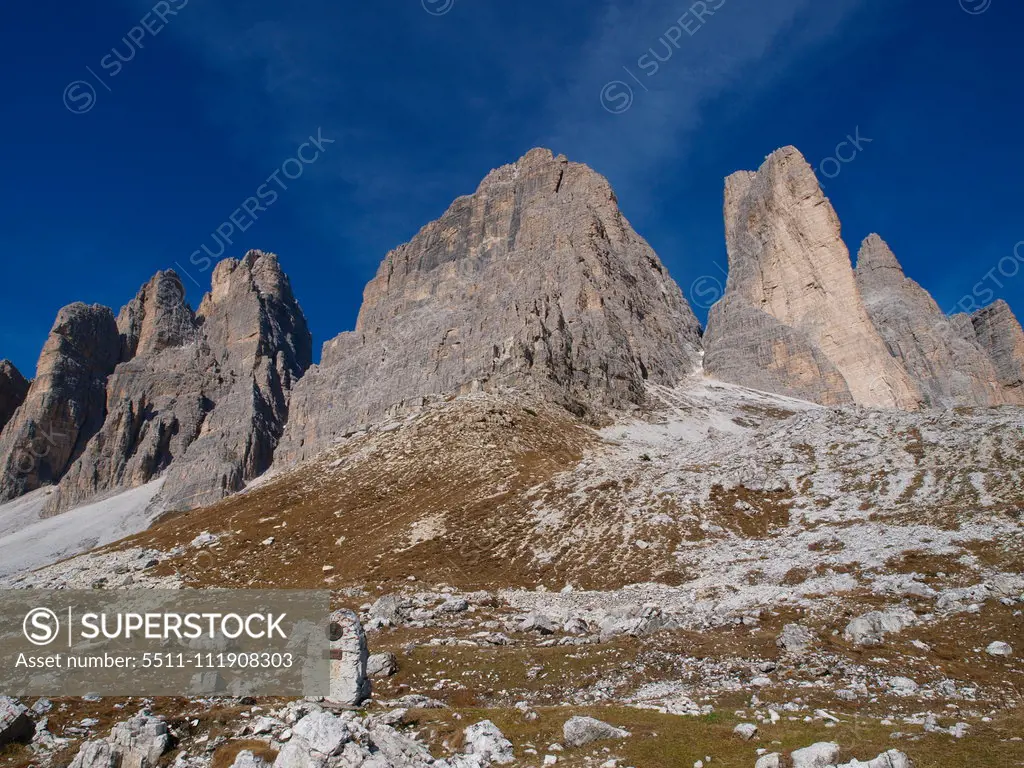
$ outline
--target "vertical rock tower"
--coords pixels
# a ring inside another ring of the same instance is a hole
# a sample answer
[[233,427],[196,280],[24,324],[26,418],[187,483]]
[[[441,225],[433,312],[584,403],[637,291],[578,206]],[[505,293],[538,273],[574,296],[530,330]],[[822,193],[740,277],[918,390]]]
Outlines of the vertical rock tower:
[[832,405],[852,402],[865,406],[915,409],[922,400],[916,384],[890,353],[868,316],[856,283],[847,248],[841,239],[839,218],[822,191],[809,164],[794,147],[786,147],[771,154],[757,172],[739,172],[727,178],[724,205],[729,272],[725,296],[710,310],[705,338],[705,371],[714,377],[742,385]]

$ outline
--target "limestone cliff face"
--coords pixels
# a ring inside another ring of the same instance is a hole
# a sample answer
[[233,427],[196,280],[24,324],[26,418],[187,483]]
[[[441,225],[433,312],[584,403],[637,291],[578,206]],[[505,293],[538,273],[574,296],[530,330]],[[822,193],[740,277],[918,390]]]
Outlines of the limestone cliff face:
[[174,272],[159,272],[115,318],[109,309],[77,305],[63,310],[40,359],[40,372],[25,403],[0,441],[0,453],[9,469],[0,486],[9,499],[43,484],[57,484],[45,509],[54,514],[100,496],[139,486],[166,473],[161,502],[167,509],[184,509],[217,501],[267,469],[286,420],[291,387],[311,363],[312,341],[306,322],[275,256],[252,250],[241,260],[225,260],[214,269],[211,291],[195,314],[186,303],[181,282]]
[[61,310],[43,348],[37,367],[37,377],[32,383],[23,403],[0,435],[0,501],[10,500],[44,485],[56,482],[103,424],[105,409],[105,382],[120,358],[121,342],[113,313],[107,307],[73,304]]
[[979,345],[987,351],[994,365],[998,382],[1007,401],[1018,404],[1024,404],[1024,333],[1019,322],[1007,303],[1001,299],[970,316]]
[[885,341],[890,352],[915,381],[929,406],[950,407],[961,405],[996,405],[1013,401],[1001,385],[992,361],[971,335],[966,338],[959,322],[946,317],[932,298],[922,287],[906,276],[891,249],[878,235],[873,234],[864,240],[858,256],[856,271],[857,283],[872,322]]
[[671,384],[698,366],[700,327],[682,294],[650,247],[628,224],[607,181],[589,168],[536,148],[517,162],[490,172],[473,195],[457,199],[440,219],[427,225],[408,243],[389,253],[366,290],[356,329],[325,344],[322,361],[296,387],[290,421],[277,458],[287,464],[315,454],[338,437],[400,405],[411,404],[426,395],[505,385],[542,389],[581,414],[596,405],[626,405],[643,401],[645,379]]
[[847,248],[840,237],[840,221],[803,156],[791,146],[772,153],[756,173],[740,172],[727,179],[724,205],[729,272],[725,297],[710,310],[705,338],[705,372],[722,380],[827,404],[855,403],[875,407],[917,408],[921,400],[917,386],[889,352],[869,318],[856,283]]
[[204,297],[197,313],[210,354],[202,359],[209,362],[209,382],[203,394],[212,405],[184,459],[170,465],[163,492],[165,506],[172,509],[185,509],[208,504],[238,490],[269,467],[287,421],[293,387],[312,363],[312,339],[305,319],[275,255],[251,250],[242,261],[230,259],[222,262],[214,269],[211,292]]
[[10,360],[0,360],[0,433],[23,402],[27,394],[30,385]]

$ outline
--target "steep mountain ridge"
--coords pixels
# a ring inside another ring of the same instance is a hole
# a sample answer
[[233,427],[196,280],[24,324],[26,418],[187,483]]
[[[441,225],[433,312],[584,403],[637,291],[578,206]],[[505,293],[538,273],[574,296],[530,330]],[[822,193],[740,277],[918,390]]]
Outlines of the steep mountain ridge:
[[563,407],[586,422],[599,423],[623,412],[647,411],[657,386],[673,386],[698,371],[727,382],[829,406],[859,405],[902,408],[1024,404],[1024,331],[1003,301],[974,314],[945,317],[925,290],[905,276],[893,252],[877,234],[864,239],[855,271],[840,235],[839,219],[801,154],[788,146],[770,155],[757,172],[740,171],[726,179],[724,209],[730,270],[726,295],[711,310],[704,338],[689,305],[657,256],[624,218],[608,181],[591,169],[541,148],[489,173],[473,194],[456,199],[442,217],[387,255],[365,290],[356,328],[324,344],[321,362],[313,367],[310,330],[276,256],[257,251],[219,263],[197,312],[188,307],[180,280],[173,271],[157,273],[115,317],[108,308],[73,305],[61,311],[30,387],[11,366],[0,367],[0,405],[19,403],[0,435],[0,499],[7,500],[48,485],[43,509],[49,515],[162,479],[154,509],[191,509],[230,495],[273,466],[280,471],[315,457],[356,431],[422,408],[426,399],[513,388]]
[[427,225],[411,241],[389,253],[366,290],[355,330],[325,343],[322,360],[296,388],[290,422],[276,460],[282,467],[315,455],[341,437],[401,406],[415,406],[424,395],[462,392],[505,385],[542,390],[580,415],[605,406],[634,407],[644,402],[644,381],[672,384],[699,366],[700,327],[680,290],[649,245],[628,224],[607,181],[589,168],[536,148],[516,162],[488,173],[474,194],[457,199],[440,219]]
[[998,381],[1013,401],[1019,403],[1024,401],[1024,330],[1007,303],[1001,299],[972,314],[971,321],[976,340],[989,354],[995,366]]
[[889,246],[875,233],[864,239],[855,271],[841,236],[839,217],[823,192],[810,165],[794,147],[785,147],[769,155],[757,172],[739,171],[726,179],[724,208],[729,274],[724,297],[710,309],[704,340],[704,372],[725,381],[832,406],[849,404],[906,409],[1023,403],[1020,387],[1024,370],[1024,334],[1008,306],[999,302],[970,316],[946,317],[929,294],[906,275]]
[[864,239],[857,259],[856,274],[857,284],[872,322],[886,343],[891,354],[917,382],[928,405],[939,407],[973,404],[983,405],[1024,404],[1024,400],[1014,397],[1001,385],[993,362],[979,344],[961,336],[930,295],[918,284],[906,276],[888,244],[875,233]]
[[185,303],[182,283],[173,271],[157,273],[115,317],[109,308],[74,305],[61,311],[40,360],[39,373],[21,407],[0,439],[0,453],[8,469],[0,480],[0,498],[11,499],[44,485],[54,485],[45,503],[45,513],[60,512],[103,496],[142,486],[167,473],[158,504],[167,509],[190,508],[218,500],[267,470],[286,418],[291,387],[311,363],[312,340],[304,318],[275,255],[250,250],[242,260],[225,259],[214,269],[211,289],[196,313]]
[[105,381],[120,360],[121,342],[113,312],[107,307],[75,303],[60,310],[39,358],[36,375],[23,402],[0,435],[0,501],[11,500],[43,485],[58,482],[69,465],[103,424],[105,405]]

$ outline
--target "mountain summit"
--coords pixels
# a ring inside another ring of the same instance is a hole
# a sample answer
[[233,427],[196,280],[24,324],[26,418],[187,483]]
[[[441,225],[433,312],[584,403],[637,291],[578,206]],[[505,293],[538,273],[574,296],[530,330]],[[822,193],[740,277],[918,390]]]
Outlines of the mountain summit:
[[572,162],[545,149],[533,149],[516,162],[491,171],[472,195],[458,198],[440,219],[425,226],[410,242],[390,252],[367,287],[355,330],[325,343],[322,360],[295,389],[292,418],[278,453],[278,461],[289,463],[312,456],[344,435],[401,405],[414,405],[425,396],[507,386],[542,390],[580,415],[600,405],[629,406],[644,402],[646,381],[672,385],[699,367],[700,327],[680,290],[649,245],[629,226],[606,179],[586,166]]
[[725,296],[711,309],[704,335],[681,291],[652,249],[623,216],[608,181],[592,169],[540,148],[487,174],[473,194],[457,198],[443,215],[386,256],[367,287],[355,329],[325,343],[320,365],[312,365],[312,336],[277,256],[254,250],[216,265],[210,289],[195,312],[185,301],[181,281],[173,271],[157,273],[116,316],[106,307],[75,304],[61,310],[40,356],[36,379],[29,384],[10,364],[0,364],[0,502],[46,488],[34,503],[51,515],[146,485],[138,497],[155,510],[184,510],[211,504],[241,489],[272,466],[284,470],[320,454],[354,433],[460,395],[480,391],[500,399],[512,390],[592,425],[630,411],[648,411],[668,386],[701,387],[701,374],[730,384],[828,406],[856,405],[897,410],[1024,404],[1024,331],[1004,301],[967,316],[946,317],[924,289],[905,275],[894,253],[878,234],[865,238],[854,271],[836,213],[799,150],[787,146],[769,155],[759,170],[734,173],[725,182],[724,218],[730,269]]

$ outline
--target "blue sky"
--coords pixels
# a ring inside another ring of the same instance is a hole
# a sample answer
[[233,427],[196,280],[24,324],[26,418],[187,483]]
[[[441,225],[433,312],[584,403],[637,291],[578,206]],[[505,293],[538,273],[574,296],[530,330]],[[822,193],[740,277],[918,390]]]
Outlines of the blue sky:
[[[348,0],[109,0],[99,3],[7,3],[1,10],[5,83],[3,143],[5,183],[0,188],[0,351],[29,375],[58,308],[75,300],[122,306],[156,270],[181,265],[194,307],[210,277],[190,256],[204,245],[218,253],[212,233],[240,211],[228,256],[256,248],[278,252],[313,328],[316,345],[353,326],[363,288],[387,250],[407,240],[459,195],[469,193],[488,171],[541,144],[608,175],[626,215],[658,252],[702,316],[726,263],[721,213],[723,177],[736,169],[754,169],[773,148],[794,143],[817,167],[854,247],[872,230],[888,239],[906,268],[948,310],[973,291],[978,302],[1000,295],[1024,313],[1024,243],[1022,198],[1024,91],[1019,54],[1024,5],[1016,0],[587,0],[393,0],[359,3]],[[846,162],[829,161],[841,141],[860,132],[860,152],[839,149]],[[319,131],[323,150],[303,149],[308,165],[289,159]],[[263,206],[254,222],[243,209],[250,197]]]

